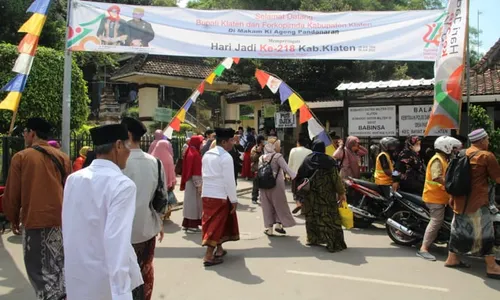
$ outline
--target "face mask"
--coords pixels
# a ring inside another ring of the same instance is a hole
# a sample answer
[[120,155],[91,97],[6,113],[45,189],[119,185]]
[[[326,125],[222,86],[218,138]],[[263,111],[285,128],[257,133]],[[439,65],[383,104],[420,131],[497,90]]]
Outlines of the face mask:
[[413,150],[414,152],[419,153],[421,149],[421,146],[419,145],[415,145],[417,146],[413,146]]

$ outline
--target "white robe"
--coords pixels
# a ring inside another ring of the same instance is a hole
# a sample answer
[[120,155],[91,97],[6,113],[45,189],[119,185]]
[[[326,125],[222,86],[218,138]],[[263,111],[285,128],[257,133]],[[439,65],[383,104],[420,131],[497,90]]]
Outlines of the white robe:
[[136,184],[124,175],[117,165],[107,160],[95,159],[90,166],[74,173],[68,177],[65,185],[62,216],[63,240],[65,256],[65,274],[67,297],[72,300],[132,300],[132,290],[144,283],[141,274],[136,255],[131,244],[132,223],[134,218],[136,197]]

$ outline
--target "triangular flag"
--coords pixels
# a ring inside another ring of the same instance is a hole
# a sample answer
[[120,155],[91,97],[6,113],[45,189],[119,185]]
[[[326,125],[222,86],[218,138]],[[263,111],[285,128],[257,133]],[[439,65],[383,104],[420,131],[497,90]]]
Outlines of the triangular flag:
[[225,59],[221,64],[222,65],[227,69],[230,69],[231,68],[233,63],[233,59],[229,57]]
[[202,94],[204,93],[205,85],[205,81],[203,81],[198,87],[197,89],[201,95]]
[[257,69],[255,73],[255,77],[256,77],[261,86],[261,88],[264,88],[266,85],[268,81],[270,75],[265,72],[261,70]]
[[183,107],[186,112],[187,112],[193,103],[193,100],[191,99],[189,99],[184,105]]
[[288,99],[291,110],[293,114],[295,114],[297,110],[301,107],[305,105],[304,101],[297,96],[297,94],[293,93]]
[[333,156],[333,155],[335,151],[335,146],[334,148],[333,144],[328,145],[330,146],[326,146],[325,153],[326,154],[329,156]]
[[267,83],[268,88],[275,94],[278,90],[282,82],[281,80],[276,78],[272,76],[269,76]]
[[233,57],[233,59],[234,63],[239,64],[240,60],[240,58],[237,58]]
[[47,11],[50,4],[51,0],[35,0],[30,6],[27,11],[28,12],[37,13],[45,15],[47,14]]
[[173,132],[173,128],[170,126],[168,126],[166,130],[165,130],[163,134],[169,139],[172,139]]
[[178,131],[180,131],[180,126],[181,122],[176,116],[173,120],[172,118],[171,124],[170,122],[169,127],[173,128],[173,130]]
[[206,83],[207,82],[210,84],[212,84],[216,76],[216,74],[215,73],[211,73],[206,79]]
[[332,143],[327,133],[323,130],[317,137],[319,139],[326,145],[324,146],[328,146],[332,144]]
[[200,92],[197,90],[195,90],[190,97],[190,101],[191,100],[194,102],[196,102],[197,98],[200,96]]
[[313,117],[309,109],[306,105],[302,105],[304,106],[300,107],[300,116],[299,123],[302,124],[306,122]]
[[219,65],[218,65],[216,69],[215,68],[214,72],[217,76],[221,76],[223,72],[226,68],[221,64]]
[[18,31],[18,32],[22,32],[32,34],[38,36],[40,36],[43,27],[46,20],[46,15],[35,13],[24,23]]
[[186,111],[183,107],[182,109],[180,109],[176,117],[177,118],[182,122],[186,121],[185,120],[186,115]]
[[25,87],[28,76],[23,74],[17,74],[12,80],[3,87],[0,91],[19,92],[23,92]]
[[283,83],[279,86],[279,88],[281,104],[283,104],[293,93],[293,92],[287,84]]
[[13,111],[17,110],[21,97],[21,93],[19,92],[10,92],[5,99],[1,102],[0,103],[0,109],[9,110]]
[[39,38],[38,36],[31,34],[26,34],[24,38],[21,41],[18,47],[18,52],[21,53],[30,54],[28,55],[34,56],[37,49]]
[[33,62],[34,57],[30,55],[22,53],[18,57],[12,70],[14,72],[28,75],[30,72]]
[[317,122],[315,118],[310,118],[312,119],[308,120],[308,130],[310,138],[311,139],[312,139],[318,135],[323,131],[324,131],[323,127]]

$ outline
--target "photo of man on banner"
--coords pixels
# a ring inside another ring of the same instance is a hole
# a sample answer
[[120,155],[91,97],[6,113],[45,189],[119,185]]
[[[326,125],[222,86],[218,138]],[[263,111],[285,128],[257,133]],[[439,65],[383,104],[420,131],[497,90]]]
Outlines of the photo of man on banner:
[[151,24],[143,20],[144,14],[144,8],[135,8],[133,12],[133,19],[127,22],[129,29],[129,34],[128,45],[136,47],[148,47],[150,42],[154,39],[155,35]]
[[120,14],[120,7],[117,5],[113,5],[108,8],[108,17],[104,18],[101,22],[99,28],[97,32],[97,36],[101,41],[101,45],[121,46],[125,45],[129,37],[129,26],[125,20],[121,19]]

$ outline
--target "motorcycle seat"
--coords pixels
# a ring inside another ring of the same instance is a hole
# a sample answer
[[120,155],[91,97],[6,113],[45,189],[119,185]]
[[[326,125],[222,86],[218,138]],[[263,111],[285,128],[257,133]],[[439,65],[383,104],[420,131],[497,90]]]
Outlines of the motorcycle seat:
[[372,182],[362,180],[353,178],[351,178],[352,181],[357,184],[372,190],[380,194],[382,193],[378,185]]
[[400,191],[398,192],[406,199],[419,206],[422,206],[426,208],[427,210],[425,203],[421,197],[422,196],[420,196],[413,194]]

